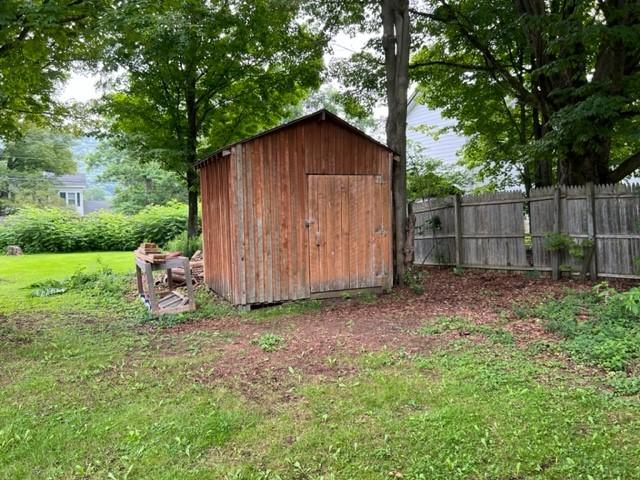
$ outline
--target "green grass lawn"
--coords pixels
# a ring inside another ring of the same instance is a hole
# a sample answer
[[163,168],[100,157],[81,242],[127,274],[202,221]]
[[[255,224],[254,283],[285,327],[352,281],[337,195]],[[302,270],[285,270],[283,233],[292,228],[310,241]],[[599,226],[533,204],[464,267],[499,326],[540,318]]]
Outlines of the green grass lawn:
[[[0,256],[0,313],[18,308],[34,305],[30,297],[28,286],[35,282],[50,279],[60,280],[71,275],[79,270],[94,271],[107,266],[117,272],[132,272],[134,268],[134,258],[132,252],[84,252],[82,253],[56,254],[35,254],[19,256]],[[43,307],[47,307],[47,302],[36,302]]]
[[[139,312],[138,301],[95,289],[44,298],[29,297],[27,286],[35,281],[72,275],[78,267],[97,268],[97,257],[119,272],[131,271],[131,253],[98,253],[0,258],[0,410],[0,479],[379,479],[640,479],[640,403],[637,395],[617,395],[606,387],[606,372],[572,361],[537,342],[525,347],[486,326],[474,327],[461,318],[437,318],[414,332],[423,339],[449,338],[431,349],[409,355],[401,345],[326,359],[328,367],[348,367],[342,375],[311,376],[292,366],[278,372],[277,384],[255,382],[248,391],[232,377],[218,378],[213,366],[237,345],[262,358],[278,358],[291,344],[298,314],[322,307],[318,321],[342,307],[307,303],[259,311],[260,315],[241,315],[200,295],[201,309],[211,318],[203,323],[182,316],[180,329],[162,328],[177,322],[151,322]],[[280,332],[283,342],[271,351],[253,344],[247,330]],[[345,314],[345,330],[358,321]],[[317,339],[307,338],[307,351],[311,352]],[[376,306],[363,301],[362,308]]]

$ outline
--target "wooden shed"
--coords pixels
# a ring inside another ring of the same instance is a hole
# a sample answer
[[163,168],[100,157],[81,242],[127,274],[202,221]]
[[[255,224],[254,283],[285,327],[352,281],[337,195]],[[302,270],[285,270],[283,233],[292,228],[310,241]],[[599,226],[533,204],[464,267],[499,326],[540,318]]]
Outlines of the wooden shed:
[[336,296],[345,291],[391,288],[392,282],[392,201],[391,176],[394,154],[390,149],[328,111],[322,110],[216,151],[199,162],[202,202],[203,246],[205,262],[205,281],[210,288],[236,305],[265,304],[298,299]]

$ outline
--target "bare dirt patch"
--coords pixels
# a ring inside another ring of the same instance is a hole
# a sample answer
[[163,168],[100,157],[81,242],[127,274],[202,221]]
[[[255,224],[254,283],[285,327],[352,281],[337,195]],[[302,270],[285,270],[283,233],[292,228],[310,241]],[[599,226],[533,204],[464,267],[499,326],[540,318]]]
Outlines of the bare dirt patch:
[[[168,330],[168,334],[186,334],[194,331],[211,330],[234,333],[228,340],[211,346],[216,354],[205,374],[199,374],[196,379],[205,383],[222,381],[235,383],[249,396],[256,385],[283,392],[289,391],[295,375],[335,378],[351,375],[359,366],[352,361],[354,355],[384,349],[401,350],[409,354],[425,353],[450,341],[461,334],[454,331],[436,335],[424,335],[417,331],[429,319],[441,316],[459,316],[481,325],[500,325],[514,335],[517,344],[542,339],[552,339],[535,319],[518,319],[513,309],[564,295],[569,290],[586,290],[592,285],[571,280],[553,281],[546,278],[527,278],[520,274],[480,271],[468,271],[461,275],[455,275],[448,269],[429,269],[424,282],[425,293],[416,295],[405,289],[397,289],[369,304],[356,299],[327,301],[321,310],[301,315],[277,318],[261,322],[238,316],[205,320],[177,326]],[[272,352],[265,352],[251,342],[267,331],[284,337],[284,345]],[[472,336],[472,340],[482,337]]]

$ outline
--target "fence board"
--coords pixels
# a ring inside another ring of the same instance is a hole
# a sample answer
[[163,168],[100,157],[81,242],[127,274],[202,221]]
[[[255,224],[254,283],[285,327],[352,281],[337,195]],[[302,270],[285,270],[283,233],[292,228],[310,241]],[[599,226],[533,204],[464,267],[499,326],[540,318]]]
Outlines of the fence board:
[[[433,198],[416,203],[414,207],[416,218],[415,264],[456,265],[456,247],[460,248],[460,264],[469,267],[552,271],[555,254],[544,247],[545,235],[555,231],[566,234],[578,242],[591,238],[595,244],[595,254],[588,270],[602,276],[619,276],[627,278],[640,278],[636,262],[640,255],[640,185],[617,184],[589,186],[559,186],[559,202],[555,200],[557,186],[531,190],[528,200],[521,192],[502,192],[462,196],[459,205],[459,235],[456,239],[455,197]],[[583,259],[572,257],[568,252],[559,252],[555,263],[562,269],[578,272],[582,269]],[[531,245],[529,258],[525,244],[525,203],[529,206]],[[438,228],[433,230],[433,220],[437,218]]]

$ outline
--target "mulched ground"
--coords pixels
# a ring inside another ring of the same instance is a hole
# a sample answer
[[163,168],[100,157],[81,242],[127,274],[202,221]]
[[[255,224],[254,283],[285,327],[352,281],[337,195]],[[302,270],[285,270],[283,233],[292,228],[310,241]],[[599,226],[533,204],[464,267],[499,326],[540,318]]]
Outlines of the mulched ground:
[[[259,322],[240,317],[205,320],[177,326],[169,330],[169,334],[185,334],[204,330],[234,333],[228,341],[214,343],[212,354],[212,362],[198,374],[196,381],[209,383],[221,381],[234,383],[246,394],[251,395],[257,384],[287,394],[290,374],[300,373],[305,375],[334,378],[348,376],[359,368],[351,359],[358,354],[378,351],[385,348],[410,354],[426,353],[462,334],[456,331],[437,335],[425,335],[418,332],[419,327],[439,316],[461,316],[479,324],[500,325],[511,332],[519,343],[551,337],[543,330],[540,322],[530,318],[520,319],[514,314],[514,309],[549,299],[563,296],[569,289],[580,290],[589,289],[592,285],[571,280],[553,281],[546,278],[527,278],[521,274],[470,270],[455,276],[451,269],[428,269],[424,284],[424,293],[417,295],[406,289],[397,289],[371,303],[364,303],[356,299],[327,301],[322,309],[306,314]],[[274,332],[284,337],[286,345],[274,352],[264,352],[251,342],[266,332]]]

